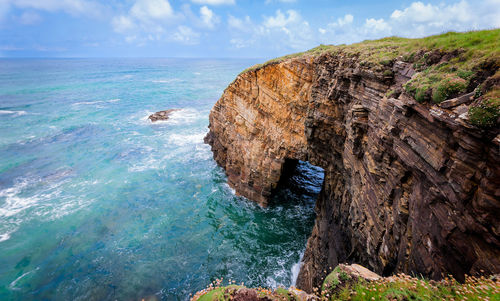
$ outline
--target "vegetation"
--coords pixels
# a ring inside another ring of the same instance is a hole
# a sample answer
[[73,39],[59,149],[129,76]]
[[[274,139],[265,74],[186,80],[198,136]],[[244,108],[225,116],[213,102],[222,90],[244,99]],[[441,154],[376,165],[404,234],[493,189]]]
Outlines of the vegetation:
[[471,123],[479,127],[483,127],[483,128],[495,126],[500,115],[500,90],[496,89],[498,90],[493,90],[486,94],[483,98],[483,100],[477,105],[469,107],[469,119]]
[[368,282],[360,280],[353,285],[344,288],[337,293],[330,295],[327,292],[322,294],[322,300],[426,300],[500,300],[500,281],[496,279],[481,277],[467,277],[465,283],[460,283],[450,277],[438,282],[415,278],[400,273],[399,275],[372,282]]
[[[410,63],[417,72],[404,86],[405,91],[412,96],[419,102],[430,102],[439,103],[443,101],[474,90],[476,86],[490,76],[500,77],[500,29],[493,30],[473,31],[461,33],[451,32],[419,39],[411,39],[396,37],[390,37],[377,40],[369,40],[349,45],[321,45],[305,52],[293,54],[271,60],[263,64],[256,65],[244,71],[256,70],[266,65],[277,63],[293,58],[303,56],[318,56],[322,54],[329,53],[341,56],[357,58],[359,65],[370,68],[386,77],[392,76],[392,66],[396,59]],[[491,126],[491,122],[498,113],[493,110],[498,107],[498,101],[484,101],[480,106],[472,108],[472,123],[481,126]],[[489,90],[498,90],[498,85],[491,85]],[[490,91],[482,91],[486,94]]]
[[[325,280],[320,294],[316,296],[319,300],[364,300],[368,301],[379,300],[470,300],[483,301],[487,300],[500,301],[500,279],[493,277],[487,278],[483,276],[479,277],[466,277],[465,282],[461,283],[451,277],[447,277],[440,281],[420,279],[403,274],[384,278],[376,281],[368,282],[364,280],[353,279],[349,276],[336,268]],[[217,300],[232,300],[238,290],[245,287],[232,284],[227,286],[212,286],[196,294],[192,300],[208,301]],[[255,289],[257,296],[263,300],[302,300],[294,292],[299,291],[280,288],[273,290],[259,288]]]

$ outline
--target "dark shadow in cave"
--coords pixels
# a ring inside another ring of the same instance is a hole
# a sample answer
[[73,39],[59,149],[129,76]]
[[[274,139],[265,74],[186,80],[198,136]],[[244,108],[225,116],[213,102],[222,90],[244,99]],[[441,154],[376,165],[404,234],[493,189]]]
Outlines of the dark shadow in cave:
[[303,205],[310,206],[315,204],[323,185],[324,179],[324,170],[321,168],[313,165],[306,161],[302,161],[294,159],[285,159],[279,183],[273,191],[268,204],[270,206],[283,205]]

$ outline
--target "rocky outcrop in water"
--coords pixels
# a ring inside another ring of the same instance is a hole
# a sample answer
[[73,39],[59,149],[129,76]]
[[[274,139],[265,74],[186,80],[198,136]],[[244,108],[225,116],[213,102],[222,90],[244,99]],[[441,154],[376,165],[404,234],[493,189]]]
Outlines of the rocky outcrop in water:
[[241,195],[265,205],[288,163],[297,160],[307,161],[325,170],[325,181],[316,206],[317,219],[308,242],[297,286],[309,292],[320,284],[328,269],[343,261],[360,263],[380,274],[387,275],[397,272],[414,273],[436,279],[450,273],[460,280],[467,274],[500,273],[500,136],[497,128],[483,130],[470,125],[466,120],[467,105],[473,100],[470,94],[436,105],[417,102],[401,88],[416,72],[412,65],[398,59],[378,68],[364,65],[361,57],[326,53],[318,56],[303,56],[274,63],[243,73],[229,86],[211,111],[209,131],[205,141],[211,145],[215,159],[226,171],[229,184]]
[[178,109],[170,109],[162,111],[155,112],[157,113],[152,114],[147,118],[151,120],[151,122],[155,122],[159,120],[168,120],[170,116],[171,113],[175,111],[178,111]]

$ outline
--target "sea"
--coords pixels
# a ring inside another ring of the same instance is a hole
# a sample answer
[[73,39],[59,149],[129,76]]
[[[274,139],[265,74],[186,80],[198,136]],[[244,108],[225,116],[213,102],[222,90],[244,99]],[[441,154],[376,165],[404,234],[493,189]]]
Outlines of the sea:
[[[224,170],[215,163],[209,146],[202,141],[208,130],[209,112],[224,90],[242,70],[263,60],[209,59],[0,59],[0,300],[185,300],[217,279],[230,280],[252,287],[287,287],[294,284],[315,216],[314,207],[323,179],[321,170],[301,161],[295,172],[265,208],[236,194],[228,185]],[[165,109],[177,109],[167,121],[152,123],[147,119],[150,114]]]

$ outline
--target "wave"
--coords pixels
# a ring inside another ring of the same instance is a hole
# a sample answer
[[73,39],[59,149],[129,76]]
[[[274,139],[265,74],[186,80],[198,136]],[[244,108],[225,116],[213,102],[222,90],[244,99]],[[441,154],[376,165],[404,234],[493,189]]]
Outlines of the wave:
[[9,239],[10,239],[10,234],[14,232],[15,231],[11,231],[1,234],[0,235],[0,242],[5,241]]
[[184,80],[176,78],[172,78],[174,79],[163,79],[151,80],[152,83],[168,83],[179,82],[183,82]]
[[305,250],[301,252],[300,256],[299,261],[294,264],[293,265],[291,269],[292,278],[291,279],[291,284],[292,286],[296,286],[296,284],[299,272],[302,265],[303,255],[304,257]]
[[38,266],[36,269],[32,270],[22,274],[22,275],[17,278],[12,282],[10,283],[9,288],[13,290],[21,290],[15,286],[21,279],[30,274],[40,269],[39,268]]
[[4,110],[0,110],[0,115],[11,115],[20,116],[28,114],[26,111],[16,111]]
[[75,103],[71,104],[74,106],[83,105],[91,105],[107,103],[112,103],[120,101],[120,99],[111,99],[109,100],[100,100],[96,101],[80,102]]
[[192,144],[192,145],[197,144],[202,144],[206,133],[198,133],[196,134],[184,134],[186,135],[178,134],[171,134],[168,138],[168,142],[169,142],[178,146],[184,146]]
[[208,115],[192,108],[185,108],[183,109],[179,109],[172,112],[167,120],[159,120],[154,122],[154,123],[149,120],[149,116],[155,112],[149,111],[143,111],[140,120],[148,123],[149,124],[159,125],[164,124],[178,125],[181,124],[191,124],[203,119]]
[[190,108],[186,108],[188,109],[182,109],[175,111],[170,114],[169,119],[164,122],[166,122],[172,124],[189,124],[199,120],[205,118],[205,115],[198,111],[198,110]]
[[27,176],[16,179],[11,187],[0,190],[0,221],[0,242],[5,241],[11,238],[11,234],[17,231],[21,224],[32,219],[54,220],[78,210],[94,200],[87,199],[65,194],[65,183],[69,183],[69,174],[72,173],[65,170],[61,170],[44,177],[34,176]]

